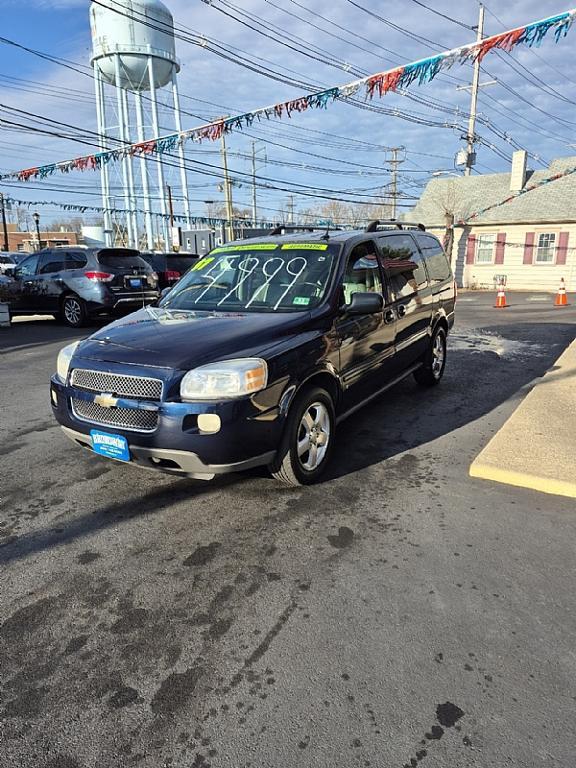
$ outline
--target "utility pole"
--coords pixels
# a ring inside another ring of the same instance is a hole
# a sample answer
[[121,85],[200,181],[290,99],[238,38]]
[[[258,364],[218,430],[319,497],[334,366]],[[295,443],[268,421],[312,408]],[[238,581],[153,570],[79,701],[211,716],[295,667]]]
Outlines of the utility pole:
[[4,195],[0,191],[0,206],[2,222],[3,234],[3,246],[2,250],[8,253],[9,247],[8,236],[6,218],[5,205]]
[[[464,173],[465,176],[470,176],[476,159],[474,150],[475,144],[475,130],[478,94],[480,74],[480,60],[477,58],[474,63],[473,70],[473,78],[471,92],[471,103],[467,137],[466,162]],[[479,18],[477,32],[477,43],[481,42],[483,38],[484,24],[484,16],[485,10],[483,5],[479,3]]]
[[289,196],[288,201],[288,224],[293,225],[294,223],[294,198],[293,196]]
[[170,250],[176,250],[174,244],[174,212],[172,194],[172,189],[170,185],[166,183],[166,187],[168,199],[170,222],[170,238],[171,242],[170,245]]
[[254,140],[252,143],[252,226],[256,228],[257,214],[256,182],[256,143]]
[[221,150],[224,179],[224,187],[226,211],[226,217],[227,221],[226,226],[226,236],[228,241],[232,241],[234,238],[233,221],[233,211],[232,190],[228,171],[226,143],[225,138],[225,131],[222,132],[221,141],[222,146]]
[[405,147],[395,147],[391,149],[392,155],[391,165],[392,167],[391,197],[392,205],[392,212],[391,219],[397,219],[398,195],[398,165],[403,162],[404,162],[405,158],[399,159],[398,153],[405,150]]

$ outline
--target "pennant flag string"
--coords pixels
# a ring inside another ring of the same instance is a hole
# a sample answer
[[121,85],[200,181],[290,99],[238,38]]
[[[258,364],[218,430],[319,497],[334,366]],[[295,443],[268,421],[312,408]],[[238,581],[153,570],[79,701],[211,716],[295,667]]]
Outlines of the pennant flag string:
[[294,112],[303,112],[309,109],[325,109],[336,100],[344,101],[364,90],[367,101],[415,84],[422,85],[430,82],[441,72],[449,69],[456,64],[462,65],[468,62],[482,61],[487,54],[497,49],[510,52],[519,45],[534,46],[538,47],[549,32],[553,29],[555,43],[560,42],[568,33],[576,18],[576,8],[451,50],[348,83],[234,116],[220,119],[198,127],[103,152],[0,175],[0,180],[15,179],[22,181],[47,178],[57,172],[66,173],[76,170],[96,170],[127,157],[167,154],[188,141],[198,142],[219,140],[223,135],[248,128],[257,120],[291,117]]
[[[106,213],[114,215],[125,215],[131,213],[137,213],[142,214],[149,213],[159,219],[168,221],[172,220],[179,223],[187,223],[212,227],[228,225],[228,220],[220,217],[198,216],[186,216],[177,214],[171,215],[147,211],[138,208],[122,209],[111,207],[107,208],[95,206],[63,203],[52,201],[31,201],[21,200],[11,197],[5,197],[5,202],[13,205],[30,207],[43,206],[56,207],[69,212],[86,213]],[[276,227],[277,223],[234,218],[231,222],[236,228],[259,228],[264,229]]]

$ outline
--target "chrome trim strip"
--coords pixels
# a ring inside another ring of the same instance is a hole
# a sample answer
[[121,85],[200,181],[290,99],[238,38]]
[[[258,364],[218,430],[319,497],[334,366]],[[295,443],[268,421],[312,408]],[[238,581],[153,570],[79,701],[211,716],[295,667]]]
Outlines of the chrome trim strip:
[[386,385],[344,413],[338,416],[335,423],[338,424],[359,410],[386,391],[406,378],[421,366],[421,363],[417,363],[409,368],[400,375],[386,384]]
[[400,351],[430,334],[429,333],[428,329],[413,335],[401,343],[396,345],[396,351]]

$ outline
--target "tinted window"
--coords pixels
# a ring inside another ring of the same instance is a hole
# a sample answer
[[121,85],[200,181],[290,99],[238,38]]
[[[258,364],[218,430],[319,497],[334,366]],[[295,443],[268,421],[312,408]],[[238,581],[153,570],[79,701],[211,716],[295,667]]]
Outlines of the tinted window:
[[67,270],[78,269],[84,268],[87,264],[87,258],[85,254],[81,252],[66,252],[66,258],[65,267]]
[[375,243],[370,240],[355,247],[351,252],[343,282],[344,299],[346,304],[349,304],[354,293],[376,292],[381,294],[383,289]]
[[166,265],[167,257],[163,254],[147,253],[140,255],[147,263],[151,265],[154,270],[158,272],[166,271],[167,267]]
[[0,263],[5,264],[10,264],[14,263],[10,257],[0,255]]
[[427,266],[430,279],[441,281],[451,278],[451,270],[447,258],[441,245],[437,239],[428,235],[420,235],[418,238]]
[[36,274],[36,269],[38,262],[39,256],[35,254],[23,260],[17,268],[16,272],[20,276],[30,276]]
[[64,251],[55,251],[41,254],[40,256],[38,272],[40,274],[45,274],[54,273],[64,269],[65,267],[65,255]]
[[152,271],[150,265],[140,256],[138,251],[127,249],[115,248],[117,249],[103,249],[97,252],[97,259],[100,265],[110,269],[129,270],[131,271],[135,269],[145,273]]
[[391,286],[396,298],[403,298],[409,296],[426,287],[427,283],[427,276],[421,256],[410,234],[398,234],[388,235],[379,239],[379,245],[381,249],[385,269],[390,281]]

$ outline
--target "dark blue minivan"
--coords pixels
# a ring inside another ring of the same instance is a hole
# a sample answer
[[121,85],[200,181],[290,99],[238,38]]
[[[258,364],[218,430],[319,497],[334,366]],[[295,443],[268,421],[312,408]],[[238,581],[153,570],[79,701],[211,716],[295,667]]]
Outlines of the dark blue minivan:
[[166,472],[208,479],[218,474],[266,465],[274,476],[291,486],[315,482],[329,463],[338,423],[411,373],[422,386],[435,386],[442,378],[446,361],[446,337],[453,324],[456,292],[451,268],[439,240],[419,226],[374,222],[364,231],[302,231],[231,243],[204,256],[159,302],[119,320],[61,351],[51,385],[51,402],[56,419],[73,442],[102,456]]

